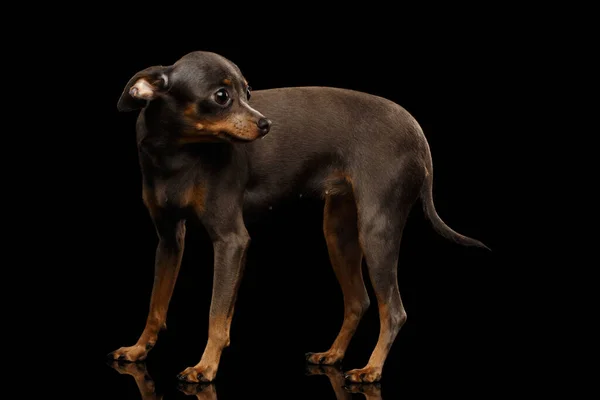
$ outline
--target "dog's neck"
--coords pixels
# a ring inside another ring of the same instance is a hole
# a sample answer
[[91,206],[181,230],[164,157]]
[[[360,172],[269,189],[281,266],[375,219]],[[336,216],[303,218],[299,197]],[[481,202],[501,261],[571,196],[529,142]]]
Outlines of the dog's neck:
[[143,169],[148,170],[152,169],[154,175],[166,177],[173,176],[191,169],[197,169],[199,173],[203,171],[213,176],[218,176],[220,172],[234,165],[247,164],[247,151],[245,145],[235,145],[226,141],[182,144],[178,139],[179,135],[174,131],[178,126],[176,118],[172,116],[163,108],[149,106],[141,111],[137,125],[137,142],[140,159]]
[[191,169],[195,169],[199,172],[217,176],[223,171],[236,164],[247,163],[246,156],[243,146],[235,146],[227,142],[187,144],[183,145],[173,142],[160,135],[156,136],[150,132],[138,139],[138,146],[140,161],[144,170],[152,169],[154,175],[166,177],[173,176]]

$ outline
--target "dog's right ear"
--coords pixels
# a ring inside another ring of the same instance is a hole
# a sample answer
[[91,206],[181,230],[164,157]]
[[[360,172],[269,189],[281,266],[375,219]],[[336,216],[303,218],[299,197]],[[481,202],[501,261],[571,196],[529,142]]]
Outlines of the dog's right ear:
[[152,66],[137,73],[131,78],[125,87],[118,102],[117,107],[119,111],[132,111],[144,107],[146,103],[167,92],[169,87],[169,68],[161,66]]

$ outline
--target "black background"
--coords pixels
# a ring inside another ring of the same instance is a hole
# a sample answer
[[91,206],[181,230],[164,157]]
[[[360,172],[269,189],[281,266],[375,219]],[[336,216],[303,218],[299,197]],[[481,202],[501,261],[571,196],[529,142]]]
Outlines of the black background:
[[[133,345],[144,327],[153,277],[153,260],[157,237],[141,198],[141,181],[135,144],[135,113],[119,113],[115,105],[127,81],[138,71],[152,65],[169,65],[191,50],[217,51],[237,64],[255,90],[286,86],[318,85],[350,88],[386,97],[402,105],[419,121],[431,146],[434,168],[434,199],[439,215],[455,230],[485,242],[494,252],[460,247],[437,235],[422,214],[420,202],[414,207],[406,227],[400,253],[399,284],[408,317],[388,357],[381,384],[383,399],[409,397],[434,388],[445,394],[486,393],[497,378],[497,359],[504,351],[497,306],[504,301],[496,296],[502,277],[499,260],[506,245],[499,239],[503,218],[500,203],[502,144],[506,130],[504,102],[507,90],[507,70],[516,56],[501,36],[480,33],[477,39],[468,34],[451,40],[438,35],[429,41],[425,33],[405,35],[393,30],[337,31],[293,38],[290,34],[242,32],[222,37],[217,26],[199,28],[197,34],[174,30],[123,35],[87,36],[85,50],[70,53],[73,85],[89,95],[71,100],[72,118],[84,123],[82,150],[73,154],[77,168],[69,166],[68,175],[85,174],[86,180],[74,179],[79,198],[71,200],[75,211],[73,244],[78,265],[66,274],[77,283],[61,296],[68,325],[62,332],[81,354],[81,366],[71,371],[89,378],[69,381],[81,394],[116,399],[140,399],[134,379],[120,375],[105,363],[104,356],[119,347]],[[231,346],[223,352],[216,387],[219,399],[260,398],[336,398],[326,378],[305,375],[304,353],[327,350],[340,329],[343,315],[342,296],[329,262],[322,232],[322,203],[316,200],[302,200],[274,207],[270,214],[248,227],[253,240],[232,323]],[[177,389],[175,374],[199,361],[207,339],[212,273],[212,247],[202,227],[192,223],[188,227],[184,259],[167,319],[167,326],[145,364],[159,391],[169,399],[187,397]],[[349,347],[343,369],[363,368],[375,344],[379,329],[376,303],[369,282],[365,279],[373,302]],[[86,385],[91,375],[95,385]]]

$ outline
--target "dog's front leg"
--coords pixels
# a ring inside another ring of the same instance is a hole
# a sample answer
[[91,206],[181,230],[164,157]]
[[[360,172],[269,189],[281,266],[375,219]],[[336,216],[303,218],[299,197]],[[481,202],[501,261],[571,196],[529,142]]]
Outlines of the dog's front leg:
[[230,344],[230,327],[237,294],[244,268],[247,250],[250,242],[250,238],[240,216],[236,217],[235,222],[225,224],[226,228],[220,228],[212,233],[214,249],[214,272],[212,298],[210,310],[209,323],[208,341],[201,359],[197,365],[186,369],[178,375],[179,379],[189,382],[212,382],[216,376],[222,351]]
[[173,220],[153,215],[154,222],[159,239],[155,259],[155,274],[148,315],[145,327],[136,344],[129,347],[123,347],[109,354],[110,358],[126,361],[140,361],[146,359],[148,353],[156,343],[160,330],[166,326],[167,311],[179,271],[184,248],[184,244],[186,229],[184,220]]

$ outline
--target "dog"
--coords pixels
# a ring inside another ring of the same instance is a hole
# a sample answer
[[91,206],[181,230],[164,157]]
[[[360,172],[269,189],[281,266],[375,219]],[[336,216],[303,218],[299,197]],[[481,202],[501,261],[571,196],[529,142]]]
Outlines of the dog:
[[195,50],[168,66],[152,66],[136,73],[127,83],[117,103],[118,111],[139,111],[136,125],[138,153],[143,183],[142,197],[159,239],[155,259],[155,276],[146,325],[135,346],[121,348],[109,354],[109,358],[132,362],[144,360],[157,341],[159,331],[165,327],[167,311],[182,259],[187,218],[197,218],[206,229],[214,247],[214,275],[207,344],[199,363],[182,371],[177,378],[187,382],[212,382],[216,377],[222,352],[230,343],[230,326],[250,240],[245,224],[244,213],[265,209],[287,196],[316,196],[324,200],[323,230],[331,263],[343,292],[344,319],[338,335],[328,351],[305,355],[309,364],[331,365],[341,362],[359,322],[370,304],[360,267],[364,258],[377,301],[380,323],[379,338],[366,367],[345,372],[348,382],[367,383],[379,381],[390,349],[407,317],[396,282],[400,242],[409,211],[418,199],[422,202],[425,215],[439,234],[461,245],[490,249],[481,242],[458,233],[447,226],[437,214],[432,197],[433,168],[429,145],[419,124],[403,107],[385,98],[353,90],[330,87],[288,87],[253,91],[237,65],[219,54]]

